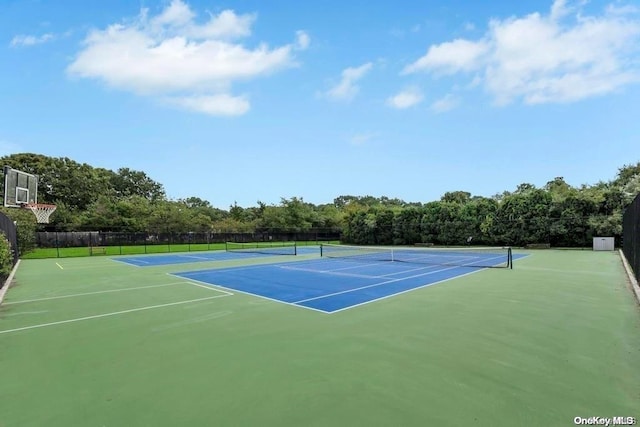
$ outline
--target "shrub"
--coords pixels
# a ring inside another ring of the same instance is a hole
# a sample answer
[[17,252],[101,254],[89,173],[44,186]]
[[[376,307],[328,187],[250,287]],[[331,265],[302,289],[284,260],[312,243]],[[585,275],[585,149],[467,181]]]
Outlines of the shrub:
[[0,211],[16,222],[17,230],[16,228],[17,235],[18,253],[21,255],[25,254],[33,250],[36,246],[36,233],[38,226],[34,216],[28,209],[1,208]]
[[5,236],[3,232],[0,232],[0,278],[3,282],[9,275],[13,267],[13,251],[9,242]]

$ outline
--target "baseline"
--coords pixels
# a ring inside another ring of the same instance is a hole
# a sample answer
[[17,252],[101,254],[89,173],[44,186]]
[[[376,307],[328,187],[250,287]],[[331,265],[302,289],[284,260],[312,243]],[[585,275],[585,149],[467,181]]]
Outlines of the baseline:
[[337,313],[343,311],[375,302],[390,298],[424,288],[456,279],[476,273],[484,269],[480,269],[478,270],[470,271],[461,275],[457,275],[433,282],[424,284],[420,286],[390,294],[374,299],[355,304],[342,308],[331,311],[325,313],[332,314]]
[[170,286],[186,283],[187,282],[174,282],[172,283],[146,286],[129,288],[115,289],[100,291],[81,293],[41,298],[15,301],[5,302],[4,305],[20,304],[24,303],[58,299],[78,297],[83,296],[126,291]]
[[[227,292],[230,291],[237,292],[242,294],[260,298],[281,304],[285,304],[294,307],[306,309],[326,314],[328,312],[311,307],[307,307],[288,302],[281,300],[250,292],[224,286],[209,282],[198,280],[190,277],[188,278],[179,275],[183,273],[166,273],[168,274],[177,277],[195,282],[202,283],[202,285],[196,285],[198,286],[205,287],[210,289],[222,291],[226,292],[231,295],[235,295],[231,292]],[[260,267],[259,265],[254,267]]]
[[231,295],[226,294],[189,300],[150,306],[114,312],[101,314],[66,320],[40,324],[5,330],[0,330],[0,334],[3,334],[52,326],[89,320],[126,314],[136,312],[143,311],[196,302],[201,301],[227,297]]
[[[425,273],[388,280],[381,282],[373,284],[345,290],[316,297],[310,298],[305,299],[293,302],[293,304],[299,304],[305,302],[331,297],[348,293],[385,285],[391,283],[399,282],[411,279],[427,276],[441,272],[459,268],[458,266],[454,267],[449,267],[442,269],[431,271]],[[456,275],[455,277],[461,277]]]

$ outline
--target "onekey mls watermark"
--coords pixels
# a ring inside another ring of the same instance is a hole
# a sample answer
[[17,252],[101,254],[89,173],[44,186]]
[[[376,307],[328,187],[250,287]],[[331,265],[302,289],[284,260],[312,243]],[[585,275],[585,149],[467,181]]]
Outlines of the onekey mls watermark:
[[627,416],[604,417],[594,416],[589,417],[575,417],[573,421],[575,425],[586,426],[631,426],[636,425],[637,421],[637,417]]

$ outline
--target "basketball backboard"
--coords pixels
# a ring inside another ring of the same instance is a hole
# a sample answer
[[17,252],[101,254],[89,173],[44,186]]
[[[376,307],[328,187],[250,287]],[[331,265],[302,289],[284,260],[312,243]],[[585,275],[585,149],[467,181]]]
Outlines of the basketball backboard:
[[5,166],[4,169],[4,207],[20,207],[26,204],[33,204],[37,203],[37,196],[38,176],[24,172]]

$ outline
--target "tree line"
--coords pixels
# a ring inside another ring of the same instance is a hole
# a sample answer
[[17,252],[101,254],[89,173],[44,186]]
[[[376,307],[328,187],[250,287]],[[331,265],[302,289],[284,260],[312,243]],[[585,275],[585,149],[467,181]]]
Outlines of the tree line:
[[[58,205],[47,229],[63,231],[102,231],[171,233],[184,232],[258,232],[268,230],[299,232],[322,229],[340,230],[345,242],[360,244],[405,244],[428,243],[448,245],[473,244],[520,246],[535,243],[548,243],[554,246],[589,246],[593,236],[620,236],[622,232],[622,215],[626,206],[640,190],[640,164],[621,166],[614,180],[572,188],[562,177],[556,177],[540,188],[524,182],[515,189],[488,197],[474,196],[464,191],[446,192],[440,200],[427,202],[407,202],[396,198],[342,195],[327,204],[315,205],[304,201],[302,197],[282,198],[278,204],[267,204],[257,200],[256,206],[244,208],[235,203],[227,209],[220,209],[195,195],[184,199],[169,200],[162,185],[142,172],[123,167],[115,171],[79,163],[71,159],[28,153],[21,153],[2,157],[3,164],[39,176],[38,202]],[[4,213],[19,219],[19,223],[32,222],[26,226],[36,230],[32,214],[18,209],[4,209]]]

